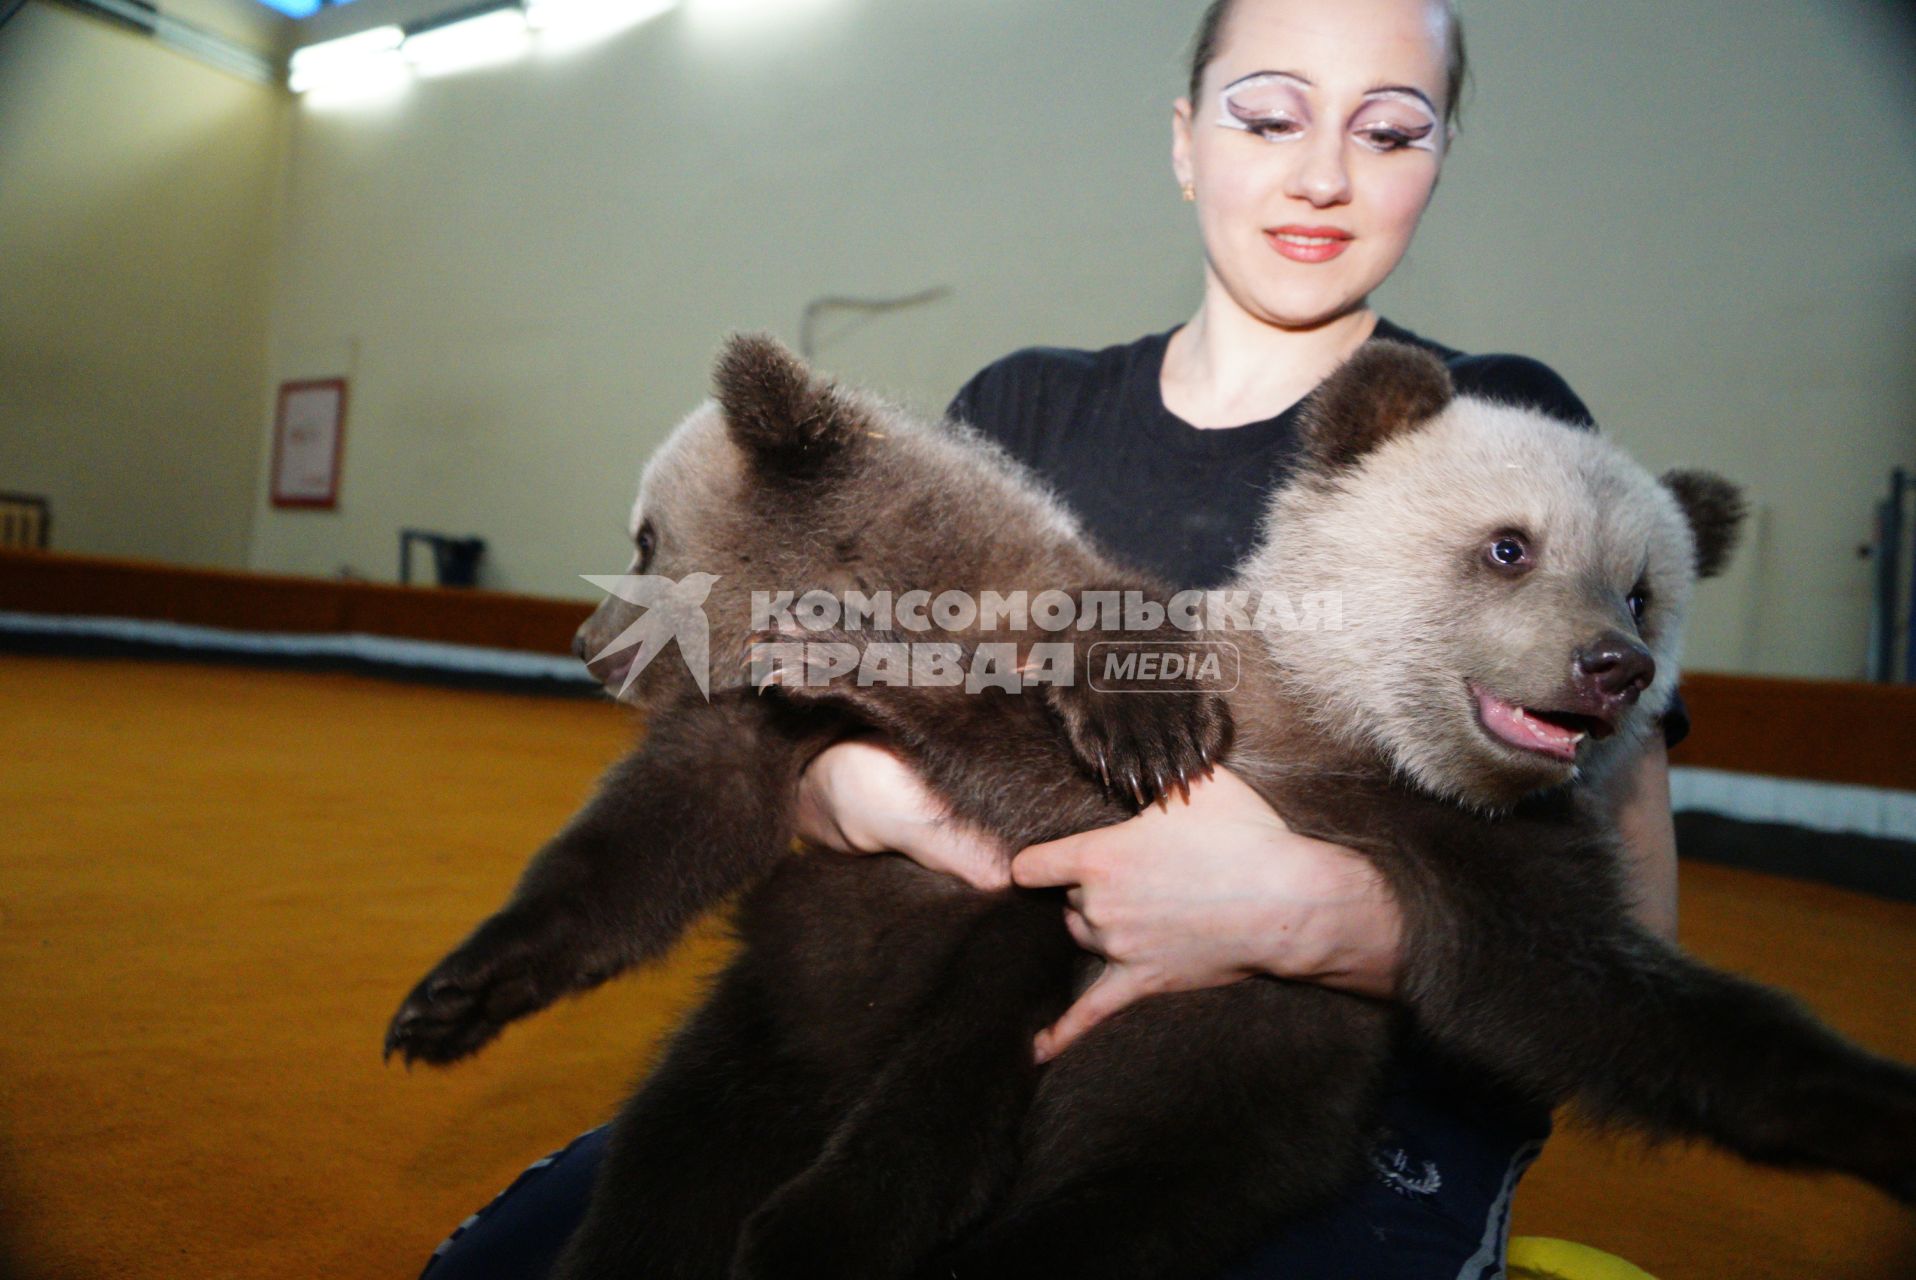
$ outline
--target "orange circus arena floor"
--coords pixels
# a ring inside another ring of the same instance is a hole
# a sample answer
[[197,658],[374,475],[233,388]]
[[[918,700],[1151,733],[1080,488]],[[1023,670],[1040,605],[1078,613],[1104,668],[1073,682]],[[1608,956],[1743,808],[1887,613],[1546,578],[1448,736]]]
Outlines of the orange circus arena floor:
[[[448,690],[363,677],[165,662],[0,657],[0,1230],[11,1277],[412,1277],[444,1234],[537,1157],[606,1117],[725,952],[719,928],[705,927],[665,965],[533,1018],[470,1064],[445,1072],[382,1065],[383,1023],[413,979],[505,895],[529,853],[570,814],[633,731],[617,709],[588,701]],[[1516,1231],[1576,1239],[1622,1255],[1663,1280],[1900,1280],[1916,1273],[1916,1223],[1877,1194],[1846,1181],[1760,1172],[1707,1152],[1647,1154],[1563,1128],[1518,1195]],[[1882,1051],[1916,1061],[1916,906],[1714,866],[1684,867],[1684,939],[1706,959],[1794,990],[1849,1034]]]

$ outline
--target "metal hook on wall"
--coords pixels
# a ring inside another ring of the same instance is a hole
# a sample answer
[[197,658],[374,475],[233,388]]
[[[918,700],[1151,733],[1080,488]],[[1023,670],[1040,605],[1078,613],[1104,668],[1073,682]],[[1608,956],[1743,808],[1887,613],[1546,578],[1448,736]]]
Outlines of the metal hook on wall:
[[867,318],[883,313],[929,303],[943,298],[952,292],[950,286],[938,285],[911,294],[888,298],[865,298],[836,295],[823,296],[807,303],[803,311],[799,328],[799,354],[809,360],[815,356],[815,321],[826,311],[844,310],[861,312]]

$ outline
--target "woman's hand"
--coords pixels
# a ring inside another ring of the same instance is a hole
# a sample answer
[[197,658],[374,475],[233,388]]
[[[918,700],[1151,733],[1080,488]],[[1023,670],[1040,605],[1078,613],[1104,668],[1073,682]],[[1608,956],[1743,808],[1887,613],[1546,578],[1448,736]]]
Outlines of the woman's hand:
[[1383,879],[1365,858],[1340,846],[1295,834],[1249,785],[1223,768],[1193,787],[1188,805],[1175,799],[1113,826],[1030,847],[1011,865],[1014,880],[1025,887],[1068,886],[1067,926],[1080,945],[1107,958],[1106,969],[1057,1023],[1036,1038],[1038,1059],[1047,1061],[1100,1021],[1144,995],[1221,985],[1258,973],[1307,980],[1378,998],[1393,995],[1400,961],[1402,918]]
[[1018,884],[1068,887],[1066,924],[1080,945],[1108,960],[1104,973],[1036,1044],[1045,1061],[1106,1017],[1143,995],[1226,984],[1258,972],[1310,981],[1384,998],[1394,993],[1400,957],[1402,919],[1381,878],[1367,861],[1348,849],[1293,833],[1250,787],[1224,768],[1192,786],[1189,803],[1174,800],[1119,824],[1026,849],[1007,867],[1009,851],[992,835],[956,820],[911,767],[880,739],[864,738],[834,745],[814,760],[800,780],[797,833],[812,843],[852,855],[895,851],[986,891]]
[[930,869],[952,875],[984,891],[1008,887],[1010,850],[991,834],[956,819],[909,765],[878,738],[859,738],[835,744],[815,758],[800,777],[796,832],[806,840],[842,853],[861,854],[895,851]]

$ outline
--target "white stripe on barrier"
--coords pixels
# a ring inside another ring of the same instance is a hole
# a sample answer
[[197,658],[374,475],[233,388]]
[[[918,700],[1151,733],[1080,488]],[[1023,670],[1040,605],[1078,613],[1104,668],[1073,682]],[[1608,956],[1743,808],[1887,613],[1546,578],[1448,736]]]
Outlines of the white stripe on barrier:
[[1916,792],[1740,773],[1682,765],[1671,770],[1673,810],[1705,812],[1749,822],[1780,823],[1817,830],[1916,842]]
[[194,651],[277,657],[331,657],[463,674],[477,674],[591,684],[596,682],[576,659],[565,656],[354,633],[260,633],[145,619],[44,615],[0,611],[0,633],[109,639]]

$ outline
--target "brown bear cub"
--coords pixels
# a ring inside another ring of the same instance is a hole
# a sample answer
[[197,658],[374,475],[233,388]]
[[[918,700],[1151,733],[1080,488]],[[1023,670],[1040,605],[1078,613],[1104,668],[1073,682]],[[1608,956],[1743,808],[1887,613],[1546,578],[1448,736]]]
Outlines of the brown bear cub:
[[[1125,633],[1130,647],[1205,642],[1235,655],[1235,681],[1110,681],[1098,631],[949,627],[934,638],[963,661],[1008,638],[1029,673],[1039,642],[1069,644],[1074,682],[874,683],[810,658],[817,635],[767,634],[750,592],[996,591],[1170,594],[1100,558],[1057,504],[990,444],[817,380],[773,342],[744,338],[720,359],[717,399],[685,421],[648,468],[634,515],[635,573],[710,583],[710,698],[669,656],[635,670],[629,647],[594,670],[647,716],[648,737],[531,865],[511,900],[415,987],[388,1031],[388,1052],[443,1063],[471,1054],[512,1020],[662,952],[692,918],[740,888],[739,953],[617,1121],[590,1210],[557,1270],[562,1277],[1191,1277],[1217,1272],[1282,1220],[1335,1196],[1364,1166],[1387,1058],[1411,1028],[1457,1064],[1539,1104],[1566,1103],[1657,1138],[1707,1138],[1757,1162],[1849,1172],[1906,1199],[1916,1194],[1916,1072],[1852,1046],[1783,995],[1707,968],[1632,923],[1602,791],[1607,769],[1639,747],[1670,700],[1679,635],[1694,580],[1722,566],[1740,513],[1733,489],[1696,472],[1654,480],[1605,442],[1531,411],[1456,396],[1440,362],[1400,345],[1367,345],[1312,398],[1304,460],[1271,502],[1266,538],[1232,590],[1338,605],[1308,626],[1259,625]],[[1116,821],[1220,759],[1301,831],[1354,847],[1376,861],[1405,914],[1405,963],[1395,1005],[1269,978],[1138,1002],[1040,1069],[1030,1045],[1094,974],[1051,892],[980,893],[897,858],[788,857],[797,773],[826,743],[862,727],[882,728],[960,814],[1017,847]],[[580,632],[583,651],[602,654],[638,615],[612,600]],[[843,629],[823,638],[868,654],[900,637]],[[751,664],[754,646],[801,654],[795,665]]]

